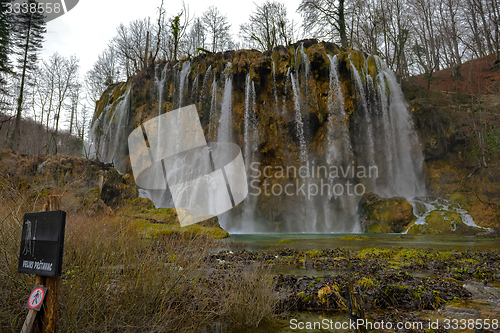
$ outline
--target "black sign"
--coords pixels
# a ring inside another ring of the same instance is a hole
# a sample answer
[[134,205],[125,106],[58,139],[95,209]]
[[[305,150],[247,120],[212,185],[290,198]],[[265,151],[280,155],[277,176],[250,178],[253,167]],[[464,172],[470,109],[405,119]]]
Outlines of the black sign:
[[42,276],[55,277],[61,276],[63,250],[66,213],[63,211],[49,211],[51,212],[29,213],[24,215],[19,261],[18,269],[18,273],[34,274]]

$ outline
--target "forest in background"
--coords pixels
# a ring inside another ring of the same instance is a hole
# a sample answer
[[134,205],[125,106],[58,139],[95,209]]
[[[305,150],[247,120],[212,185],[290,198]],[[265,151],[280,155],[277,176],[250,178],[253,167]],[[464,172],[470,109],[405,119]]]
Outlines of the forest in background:
[[[160,61],[176,61],[202,53],[219,52],[242,48],[268,51],[279,45],[290,45],[302,39],[310,38],[337,43],[340,47],[349,47],[382,57],[401,81],[418,74],[424,74],[429,89],[433,73],[444,68],[452,68],[453,82],[463,80],[459,70],[465,61],[495,53],[494,69],[499,68],[499,47],[500,8],[498,0],[303,0],[298,8],[287,8],[284,3],[270,0],[256,6],[247,21],[241,24],[237,36],[231,35],[228,15],[214,5],[197,17],[191,15],[189,5],[185,2],[180,13],[169,13],[163,0],[158,2],[157,12],[148,17],[120,24],[105,50],[101,50],[92,68],[85,73],[81,72],[78,56],[64,57],[55,52],[49,59],[39,59],[47,26],[41,13],[28,11],[9,15],[8,10],[11,0],[0,0],[0,147],[37,154],[61,152],[61,148],[69,142],[63,136],[78,138],[80,154],[88,155],[88,145],[84,145],[96,102],[107,87],[114,83],[127,80],[147,67]],[[21,135],[21,121],[28,118],[31,123],[41,125],[40,131],[25,130],[26,135]],[[289,18],[289,11],[297,11],[302,17],[302,22],[295,22]],[[28,6],[36,6],[36,0],[28,0]],[[21,146],[21,138],[30,142]]]

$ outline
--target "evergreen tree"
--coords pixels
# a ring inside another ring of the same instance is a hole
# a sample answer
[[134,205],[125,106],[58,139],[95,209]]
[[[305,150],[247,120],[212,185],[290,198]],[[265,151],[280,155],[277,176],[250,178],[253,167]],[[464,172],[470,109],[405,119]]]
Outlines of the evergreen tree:
[[8,59],[11,51],[10,46],[10,16],[7,12],[8,8],[7,4],[11,3],[11,0],[0,0],[0,93],[5,94],[4,86],[6,83],[4,76],[11,73],[11,68]]
[[[17,101],[17,108],[14,133],[11,134],[10,146],[14,151],[18,151],[20,131],[20,125],[22,112],[23,98],[25,85],[29,77],[29,75],[36,65],[38,52],[42,47],[43,35],[46,31],[45,26],[44,15],[35,11],[28,10],[25,14],[22,10],[14,15],[12,26],[12,40],[15,47],[16,47],[18,75],[20,75],[20,80],[19,93]],[[33,8],[33,3],[36,9],[38,2],[33,0],[27,0],[28,8]]]

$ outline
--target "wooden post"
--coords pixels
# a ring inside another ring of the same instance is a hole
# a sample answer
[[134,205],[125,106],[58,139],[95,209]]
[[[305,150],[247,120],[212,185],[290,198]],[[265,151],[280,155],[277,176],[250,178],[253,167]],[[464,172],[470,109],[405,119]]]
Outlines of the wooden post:
[[[351,285],[348,282],[344,287],[345,297],[347,302],[349,318],[355,322],[359,319],[365,319],[364,315],[364,311],[357,296],[354,293]],[[355,330],[361,333],[368,333],[366,328],[363,324],[362,326],[358,326],[358,330]]]
[[37,311],[33,310],[29,310],[28,315],[23,325],[21,333],[30,333],[32,329],[34,321],[36,317],[37,313]]
[[[48,288],[44,303],[38,316],[36,316],[34,326],[34,332],[39,333],[53,333],[55,332],[57,317],[58,299],[60,283],[60,277],[56,278],[40,276],[36,275],[35,278],[35,285],[42,286]],[[44,211],[52,211],[60,209],[60,196],[56,195],[49,195],[47,201],[47,202],[44,206]]]

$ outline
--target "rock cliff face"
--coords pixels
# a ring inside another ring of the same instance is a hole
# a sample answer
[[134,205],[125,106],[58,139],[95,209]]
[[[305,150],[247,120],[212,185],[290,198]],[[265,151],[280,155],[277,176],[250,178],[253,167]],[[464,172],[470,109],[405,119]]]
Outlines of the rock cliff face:
[[[358,216],[358,202],[364,193],[370,191],[384,197],[402,196],[408,198],[425,194],[422,151],[405,100],[393,74],[378,57],[365,55],[355,50],[341,50],[334,44],[307,40],[288,47],[279,47],[264,53],[251,49],[204,55],[178,62],[152,65],[126,83],[119,83],[108,88],[97,105],[93,120],[92,136],[100,160],[112,162],[123,172],[130,172],[127,143],[128,134],[136,127],[159,115],[182,106],[195,103],[207,141],[229,141],[238,144],[242,150],[248,174],[249,196],[242,204],[219,218],[221,225],[230,232],[362,232]],[[157,205],[169,205],[163,193],[149,193]]]

